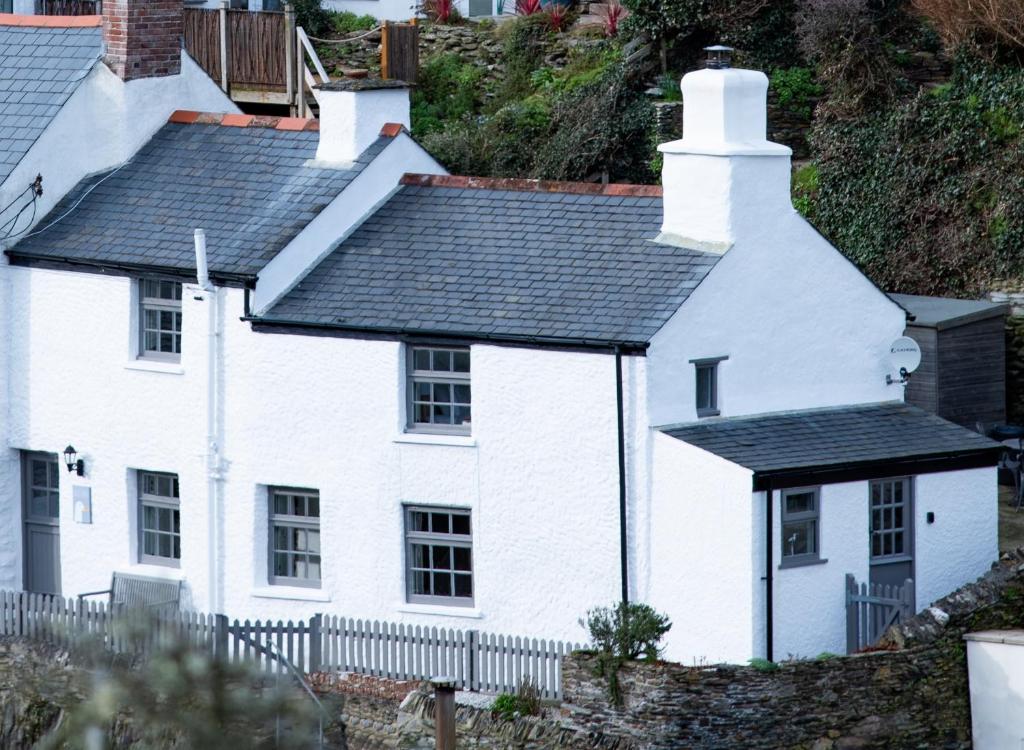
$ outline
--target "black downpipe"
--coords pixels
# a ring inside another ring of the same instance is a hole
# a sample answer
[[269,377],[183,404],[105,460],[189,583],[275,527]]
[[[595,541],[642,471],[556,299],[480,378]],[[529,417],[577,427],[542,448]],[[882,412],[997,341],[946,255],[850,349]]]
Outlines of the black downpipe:
[[765,572],[766,592],[766,625],[765,629],[766,639],[766,654],[765,658],[769,661],[773,661],[773,493],[770,482],[765,489],[766,501],[765,511],[766,515],[766,568]]
[[621,584],[622,590],[621,594],[623,604],[629,604],[628,569],[627,526],[627,506],[625,452],[624,421],[622,359],[622,347],[618,345],[615,349],[617,424],[618,454],[619,487],[620,544]]

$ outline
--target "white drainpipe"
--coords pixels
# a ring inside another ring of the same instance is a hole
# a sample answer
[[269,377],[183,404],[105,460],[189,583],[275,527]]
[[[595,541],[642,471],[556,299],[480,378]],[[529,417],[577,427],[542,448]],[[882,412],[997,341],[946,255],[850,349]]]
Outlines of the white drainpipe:
[[208,351],[207,355],[208,373],[206,407],[207,413],[206,460],[208,480],[208,560],[209,590],[208,605],[210,613],[219,613],[221,608],[219,550],[222,471],[218,423],[219,395],[218,385],[219,373],[219,341],[220,335],[219,292],[211,282],[208,273],[206,239],[204,230],[196,229],[194,234],[198,284],[206,293],[208,316]]

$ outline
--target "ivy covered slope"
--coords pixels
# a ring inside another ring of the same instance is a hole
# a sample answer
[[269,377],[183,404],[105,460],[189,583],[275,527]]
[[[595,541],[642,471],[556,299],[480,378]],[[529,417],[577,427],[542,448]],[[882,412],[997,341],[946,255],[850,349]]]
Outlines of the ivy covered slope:
[[818,124],[811,139],[815,166],[799,175],[798,183],[813,223],[884,288],[917,293],[971,295],[1009,280],[1020,279],[1024,265],[1024,72],[1018,66],[1000,66],[965,60],[957,64],[951,82],[919,93],[889,108],[845,121]]

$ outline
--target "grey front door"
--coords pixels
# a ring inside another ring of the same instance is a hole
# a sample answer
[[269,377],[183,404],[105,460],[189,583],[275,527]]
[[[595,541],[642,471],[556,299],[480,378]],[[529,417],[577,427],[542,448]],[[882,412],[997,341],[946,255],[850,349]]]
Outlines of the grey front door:
[[913,500],[911,478],[899,478],[871,481],[870,486],[870,580],[872,584],[902,586],[906,580],[914,578]]
[[24,453],[22,467],[23,500],[24,588],[31,592],[57,594],[61,593],[60,576],[59,499],[59,464],[56,454],[38,453]]

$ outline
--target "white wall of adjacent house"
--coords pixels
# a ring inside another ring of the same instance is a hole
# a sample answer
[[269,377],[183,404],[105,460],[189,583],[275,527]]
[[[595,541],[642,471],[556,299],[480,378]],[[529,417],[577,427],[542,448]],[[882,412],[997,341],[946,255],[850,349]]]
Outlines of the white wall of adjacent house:
[[673,624],[665,640],[665,658],[686,663],[744,662],[751,657],[751,626],[754,582],[750,578],[750,550],[754,542],[751,520],[751,472],[706,451],[655,431],[652,438],[650,541],[650,567],[643,579],[641,599],[669,617]]
[[[224,331],[219,419],[225,479],[220,511],[220,600],[229,616],[295,619],[318,612],[576,640],[586,637],[576,621],[589,607],[613,602],[619,595],[618,494],[614,356],[483,345],[472,346],[473,423],[471,436],[406,435],[404,345],[393,341],[256,333],[243,321],[243,292],[222,291]],[[64,595],[105,588],[113,570],[185,578],[189,605],[205,611],[211,598],[207,537],[209,511],[206,464],[207,299],[194,287],[186,287],[183,302],[183,352],[180,365],[154,364],[134,359],[136,288],[129,278],[9,266],[11,331],[9,464],[14,467],[19,449],[58,452],[71,442],[86,463],[85,478],[62,472],[61,557]],[[471,510],[475,596],[472,607],[410,605],[406,602],[403,504],[463,508]],[[268,487],[314,488],[320,494],[323,579],[318,589],[268,583]],[[138,564],[137,470],[177,473],[180,482],[182,543],[180,569]],[[0,587],[21,587],[17,482],[6,485]],[[76,523],[70,501],[75,484],[92,488],[93,523]],[[641,401],[627,395],[628,431],[646,423]],[[643,382],[643,360],[626,358],[626,382]]]
[[[421,0],[325,0],[323,4],[325,8],[340,12],[350,12],[360,15],[371,15],[379,20],[400,21],[406,21],[417,16],[422,5]],[[471,11],[469,0],[454,0],[453,5],[463,17],[470,17]],[[479,15],[488,16],[497,12],[497,0],[491,0],[490,11]],[[514,6],[514,0],[505,0],[506,13],[511,12]],[[480,14],[475,4],[471,13]]]
[[[178,109],[218,112],[239,112],[237,108],[196,63],[183,51],[181,73],[173,76],[140,79],[124,82],[101,62],[97,62],[18,165],[0,188],[0,205],[6,205],[18,195],[40,174],[43,178],[43,194],[36,206],[36,226],[66,193],[86,177],[122,165],[133,155],[166,123],[171,113]],[[19,236],[23,236],[29,226],[18,223]]]

